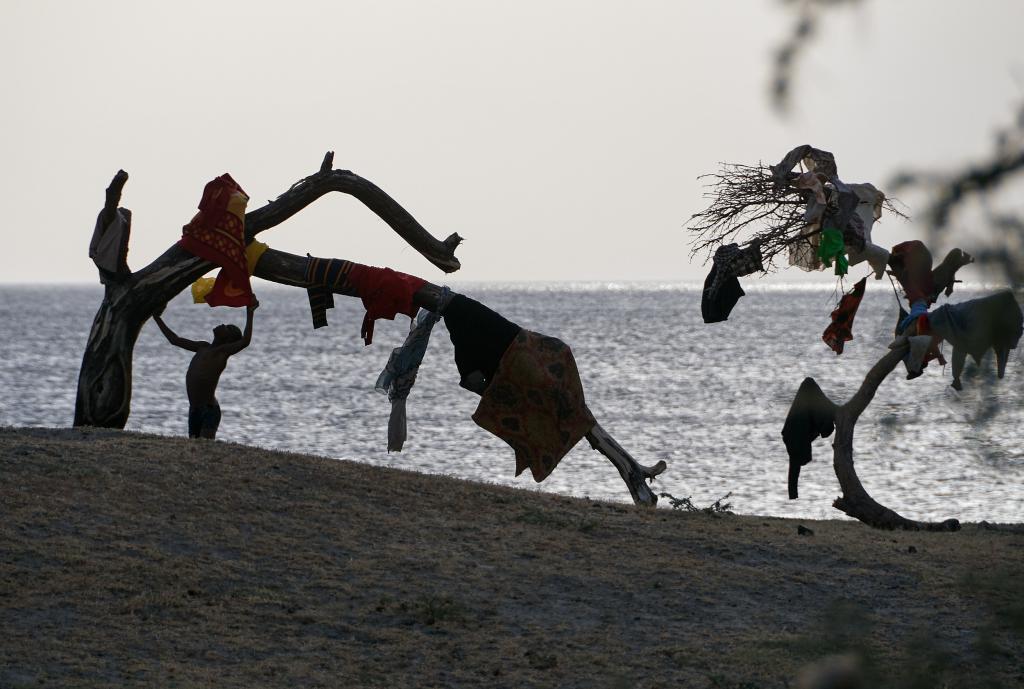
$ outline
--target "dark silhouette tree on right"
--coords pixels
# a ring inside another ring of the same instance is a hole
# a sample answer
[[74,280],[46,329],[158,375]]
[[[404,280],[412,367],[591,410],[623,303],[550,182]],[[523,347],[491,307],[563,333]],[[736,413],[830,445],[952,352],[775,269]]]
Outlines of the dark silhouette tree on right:
[[[864,239],[870,245],[870,217],[864,213],[866,229],[839,212],[846,186],[839,178],[833,156],[808,145],[798,147],[777,166],[724,164],[716,174],[708,175],[710,206],[689,219],[693,253],[715,254],[715,271],[739,275],[769,268],[787,254],[791,263],[817,260],[823,232],[829,225],[840,232],[851,263],[866,259]],[[1024,179],[1024,109],[1021,105],[1012,124],[996,134],[992,150],[975,161],[943,171],[901,170],[886,184],[890,193],[921,193],[925,200],[915,218],[925,231],[925,245],[936,247],[965,241],[965,232],[957,230],[970,211],[980,209],[985,232],[971,238],[971,254],[987,276],[995,276],[1015,290],[1024,282],[1024,221],[1019,212],[999,207],[998,196]],[[842,405],[829,400],[809,378],[815,393],[812,404],[818,423],[809,423],[811,436],[828,435],[834,429],[834,466],[843,491],[833,506],[873,527],[955,531],[960,525],[955,519],[927,523],[906,518],[873,500],[858,479],[853,462],[853,432],[857,421],[884,380],[910,355],[910,338],[898,339],[868,372],[856,393]],[[795,13],[795,24],[776,51],[769,82],[770,99],[779,115],[786,116],[794,97],[794,80],[802,52],[818,32],[825,12],[838,6],[859,4],[863,0],[787,0],[783,3]],[[1007,352],[1020,338],[1020,309],[1012,295],[995,347],[999,378],[1005,369]],[[940,286],[928,303],[938,298],[938,291],[951,292],[956,268],[972,258],[964,252],[947,254],[949,284]],[[740,291],[737,286],[725,311],[705,309],[705,318],[724,319]],[[883,211],[901,214],[883,194],[877,200],[875,219]],[[957,365],[963,369],[964,353],[953,350],[954,388],[958,385]],[[745,273],[735,269],[734,255],[753,254],[745,263]],[[709,276],[706,292],[719,286],[721,279]],[[791,452],[791,498],[797,495]],[[887,256],[882,270],[892,266]],[[816,192],[820,208],[814,210]],[[799,163],[803,172],[792,172]]]

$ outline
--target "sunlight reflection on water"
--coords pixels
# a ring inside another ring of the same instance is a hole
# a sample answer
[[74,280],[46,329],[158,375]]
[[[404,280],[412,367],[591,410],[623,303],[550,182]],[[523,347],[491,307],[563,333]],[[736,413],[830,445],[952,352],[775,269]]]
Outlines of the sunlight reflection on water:
[[[591,409],[605,428],[643,464],[665,459],[670,469],[654,487],[704,506],[728,492],[735,511],[791,517],[839,518],[831,503],[838,493],[828,440],[814,443],[815,460],[801,474],[801,499],[789,502],[786,495],[787,458],[779,431],[801,378],[813,375],[832,400],[847,400],[888,344],[895,312],[891,290],[870,284],[845,353],[837,358],[819,339],[837,299],[829,288],[749,290],[727,323],[702,324],[697,287],[603,283],[599,285],[473,285],[457,288],[525,327],[559,337],[573,347]],[[378,323],[373,346],[363,347],[358,335],[362,312],[358,300],[339,298],[328,327],[313,332],[304,291],[256,284],[261,299],[252,346],[229,364],[218,393],[224,412],[219,439],[593,498],[629,500],[615,469],[583,441],[542,485],[512,475],[515,464],[511,449],[470,421],[477,397],[458,387],[451,343],[443,324],[438,325],[408,405],[410,438],[403,453],[386,453],[387,398],[373,391],[373,384],[391,349],[402,341],[409,319]],[[873,497],[911,518],[1024,522],[1024,462],[1020,350],[1015,350],[1004,381],[978,375],[961,394],[949,388],[949,373],[933,363],[919,380],[905,381],[900,368],[886,380],[858,424],[856,441],[858,474]],[[98,287],[0,287],[0,326],[7,335],[0,364],[0,425],[70,426],[81,355],[101,292]],[[187,407],[183,387],[189,353],[169,346],[152,323],[143,328],[135,353],[132,413],[128,430],[184,436]],[[184,337],[203,340],[220,321],[242,323],[243,312],[192,305],[182,295],[167,308],[166,321]]]

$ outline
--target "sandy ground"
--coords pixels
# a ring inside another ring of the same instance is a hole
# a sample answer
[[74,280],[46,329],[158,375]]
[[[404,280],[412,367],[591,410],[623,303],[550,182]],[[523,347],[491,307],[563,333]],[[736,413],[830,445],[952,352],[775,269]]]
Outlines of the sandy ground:
[[850,521],[809,521],[648,509],[550,495],[229,444],[108,431],[6,428],[0,439],[0,687],[695,687],[740,688],[792,686],[801,669],[830,654],[847,653],[864,686],[1024,686],[1024,528],[969,524],[955,534],[881,532]]

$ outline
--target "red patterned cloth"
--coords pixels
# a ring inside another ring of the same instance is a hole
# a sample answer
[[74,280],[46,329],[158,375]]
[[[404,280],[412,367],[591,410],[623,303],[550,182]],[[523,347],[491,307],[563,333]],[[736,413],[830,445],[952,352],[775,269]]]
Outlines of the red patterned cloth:
[[865,277],[855,284],[852,290],[848,293],[843,295],[837,307],[831,314],[832,321],[823,334],[822,338],[825,343],[838,354],[842,354],[845,342],[853,340],[852,329],[855,316],[865,292],[867,278]]
[[413,294],[427,283],[423,279],[387,268],[380,268],[352,263],[346,277],[347,283],[361,299],[366,311],[362,325],[361,334],[366,345],[371,345],[375,319],[381,318],[392,320],[399,313],[412,317],[416,315],[417,308],[413,303]]
[[249,198],[235,180],[225,173],[206,184],[199,207],[199,211],[188,224],[183,227],[183,235],[179,243],[184,249],[197,256],[221,266],[214,287],[206,298],[206,303],[212,306],[247,306],[253,298],[245,252],[244,221],[246,206]]
[[472,418],[480,426],[508,443],[515,450],[517,476],[529,467],[535,480],[539,482],[545,479],[564,456],[592,429],[596,422],[586,404],[582,385],[574,358],[569,347],[560,340],[525,330],[520,331],[503,355],[493,378],[486,389]]

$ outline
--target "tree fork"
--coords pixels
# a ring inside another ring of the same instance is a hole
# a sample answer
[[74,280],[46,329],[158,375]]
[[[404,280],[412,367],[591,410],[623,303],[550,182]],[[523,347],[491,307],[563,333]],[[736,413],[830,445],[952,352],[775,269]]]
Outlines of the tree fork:
[[952,532],[960,529],[959,520],[951,519],[941,522],[922,522],[908,519],[880,504],[871,497],[861,483],[854,468],[853,453],[853,435],[856,422],[873,398],[882,381],[890,374],[908,352],[905,344],[889,352],[878,361],[867,374],[859,389],[847,403],[837,407],[835,417],[834,458],[834,468],[843,493],[833,501],[833,507],[875,528]]

